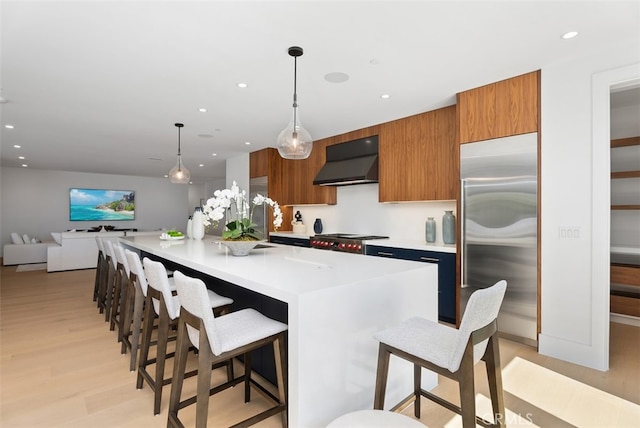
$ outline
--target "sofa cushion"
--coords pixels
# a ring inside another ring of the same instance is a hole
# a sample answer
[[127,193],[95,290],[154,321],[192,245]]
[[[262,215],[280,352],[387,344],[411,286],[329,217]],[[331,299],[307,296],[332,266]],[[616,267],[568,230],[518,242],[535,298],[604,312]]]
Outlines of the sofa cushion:
[[26,244],[31,243],[31,239],[28,234],[23,234],[22,239],[23,237],[23,242]]
[[23,239],[18,233],[14,232],[11,234],[12,243],[15,244],[24,244],[24,240]]

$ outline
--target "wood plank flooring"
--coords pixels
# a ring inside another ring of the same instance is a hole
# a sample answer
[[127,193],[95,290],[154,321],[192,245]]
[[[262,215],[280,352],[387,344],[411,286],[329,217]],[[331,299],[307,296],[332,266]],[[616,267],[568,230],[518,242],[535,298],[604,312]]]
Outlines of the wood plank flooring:
[[[161,414],[153,417],[153,394],[147,385],[141,391],[135,388],[136,373],[129,371],[129,355],[121,355],[115,332],[111,332],[92,301],[94,270],[47,273],[43,271],[17,272],[15,266],[0,268],[0,424],[2,428],[29,427],[166,427],[169,387],[164,387]],[[611,323],[611,369],[605,373],[539,355],[533,348],[506,340],[500,340],[508,425],[534,427],[640,427],[640,327]],[[209,427],[227,426],[261,410],[268,405],[260,394],[254,392],[251,404],[243,404],[242,388],[234,388],[211,398]],[[452,428],[461,426],[460,418],[424,399],[421,421],[430,427]],[[481,362],[476,368],[478,413],[487,416],[490,412],[484,369]],[[458,401],[457,384],[442,378],[436,392],[454,402]],[[187,426],[194,426],[194,413],[187,409],[180,413]],[[276,416],[256,425],[262,427],[279,427],[280,419]],[[185,383],[185,395],[195,392],[195,378]],[[223,378],[224,373],[220,371],[214,375],[213,383]],[[412,415],[411,407],[404,412]]]

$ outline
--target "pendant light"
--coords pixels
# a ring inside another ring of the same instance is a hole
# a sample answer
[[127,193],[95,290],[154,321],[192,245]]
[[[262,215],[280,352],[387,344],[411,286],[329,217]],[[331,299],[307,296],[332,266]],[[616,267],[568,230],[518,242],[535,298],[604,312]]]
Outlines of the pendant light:
[[176,165],[170,170],[169,174],[169,178],[172,183],[183,184],[189,183],[190,179],[190,174],[189,170],[185,168],[182,162],[181,154],[180,135],[180,130],[184,125],[181,123],[175,123],[175,125],[178,129],[178,156]]
[[277,139],[277,148],[281,157],[287,159],[304,159],[308,158],[312,150],[313,142],[310,134],[301,126],[298,110],[296,85],[297,81],[297,57],[304,55],[302,47],[293,46],[288,49],[288,54],[294,58],[294,81],[293,104],[293,116],[291,121],[287,127],[280,133]]

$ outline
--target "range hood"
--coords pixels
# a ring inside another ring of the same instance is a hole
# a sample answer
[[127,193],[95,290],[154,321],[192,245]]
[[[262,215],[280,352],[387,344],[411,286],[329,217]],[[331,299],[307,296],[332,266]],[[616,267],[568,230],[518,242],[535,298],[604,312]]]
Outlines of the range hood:
[[374,183],[378,182],[378,135],[373,136],[347,142],[326,147],[326,162],[319,172],[313,182],[314,185],[323,185],[338,186],[370,183]]

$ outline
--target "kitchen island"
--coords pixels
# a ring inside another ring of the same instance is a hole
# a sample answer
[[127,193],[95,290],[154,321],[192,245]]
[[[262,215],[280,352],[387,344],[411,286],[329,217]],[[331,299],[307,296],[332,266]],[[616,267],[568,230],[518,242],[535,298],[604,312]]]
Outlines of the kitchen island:
[[[195,272],[205,279],[209,277],[275,300],[285,309],[288,326],[288,410],[290,427],[322,427],[337,416],[354,410],[372,408],[378,350],[378,342],[371,337],[375,332],[396,324],[412,316],[420,316],[437,321],[437,266],[409,261],[368,257],[360,255],[266,243],[246,257],[235,257],[219,242],[208,236],[203,240],[163,241],[151,235],[119,239],[123,244],[145,255],[165,260],[178,267],[183,266],[191,273]],[[387,389],[387,403],[393,405],[412,391],[412,365],[392,358]],[[431,389],[438,381],[434,373],[423,371],[423,389]]]

